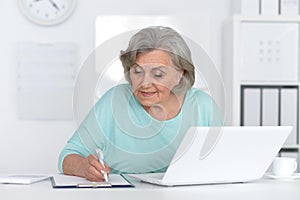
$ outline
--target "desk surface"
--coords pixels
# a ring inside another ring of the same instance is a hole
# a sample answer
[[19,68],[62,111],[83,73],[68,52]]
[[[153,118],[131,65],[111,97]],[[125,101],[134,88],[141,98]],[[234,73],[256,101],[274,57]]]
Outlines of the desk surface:
[[277,200],[300,200],[300,179],[294,180],[277,180],[265,178],[257,181],[247,183],[225,184],[189,186],[169,187],[163,187],[140,182],[132,179],[131,180],[136,187],[134,188],[123,188],[73,189],[53,189],[49,180],[27,185],[22,185],[0,184],[0,199],[8,200],[9,199],[35,200],[69,199],[73,200],[86,199],[91,199],[128,200],[148,200],[157,200],[155,199],[164,200],[166,199],[171,200],[210,199],[208,200],[220,199],[225,200],[230,199],[257,200],[261,199],[264,200],[268,199]]

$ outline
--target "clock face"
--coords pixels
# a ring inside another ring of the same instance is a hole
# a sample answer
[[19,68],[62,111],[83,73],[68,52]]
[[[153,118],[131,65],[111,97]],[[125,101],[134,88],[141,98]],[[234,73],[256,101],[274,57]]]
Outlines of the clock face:
[[20,7],[23,12],[28,19],[38,24],[43,25],[54,25],[60,23],[66,19],[68,18],[75,8],[76,0],[19,0]]

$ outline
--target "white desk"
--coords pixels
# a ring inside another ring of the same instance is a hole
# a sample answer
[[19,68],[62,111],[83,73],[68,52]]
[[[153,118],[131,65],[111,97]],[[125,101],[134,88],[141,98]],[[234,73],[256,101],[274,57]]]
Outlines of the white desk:
[[86,189],[53,189],[50,181],[45,181],[29,185],[12,185],[0,184],[0,199],[7,200],[13,199],[14,200],[56,200],[60,199],[64,200],[68,199],[73,200],[85,199],[92,200],[149,200],[189,200],[193,199],[202,200],[216,200],[214,199],[231,200],[235,199],[242,200],[266,200],[270,199],[275,200],[300,200],[300,179],[296,180],[283,180],[263,179],[255,182],[231,184],[209,185],[170,187],[162,187],[144,183],[133,181],[136,187],[132,188]]

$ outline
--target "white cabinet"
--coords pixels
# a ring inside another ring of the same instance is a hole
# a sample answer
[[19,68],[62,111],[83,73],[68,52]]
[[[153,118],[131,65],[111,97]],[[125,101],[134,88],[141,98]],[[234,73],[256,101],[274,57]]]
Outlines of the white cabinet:
[[292,22],[289,23],[283,22],[274,23],[270,22],[261,22],[257,23],[243,22],[240,25],[240,44],[241,52],[240,69],[241,75],[240,79],[246,81],[298,81],[298,31],[299,27],[298,23]]
[[293,125],[293,131],[287,140],[282,150],[283,153],[291,153],[299,156],[299,69],[299,38],[300,16],[293,17],[275,16],[271,17],[261,16],[244,16],[236,15],[226,21],[224,32],[224,82],[226,93],[226,114],[225,116],[227,125],[246,125],[250,126],[257,125],[265,126],[274,125]]

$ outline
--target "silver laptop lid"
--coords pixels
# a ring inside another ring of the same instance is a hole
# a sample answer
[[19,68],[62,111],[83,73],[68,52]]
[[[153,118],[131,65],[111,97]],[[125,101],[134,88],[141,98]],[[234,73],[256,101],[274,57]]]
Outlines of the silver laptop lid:
[[202,184],[215,183],[238,182],[242,182],[254,180],[261,178],[267,170],[273,159],[279,151],[292,130],[291,126],[263,126],[258,127],[193,127],[188,130],[169,167],[162,181],[163,184],[170,185]]

